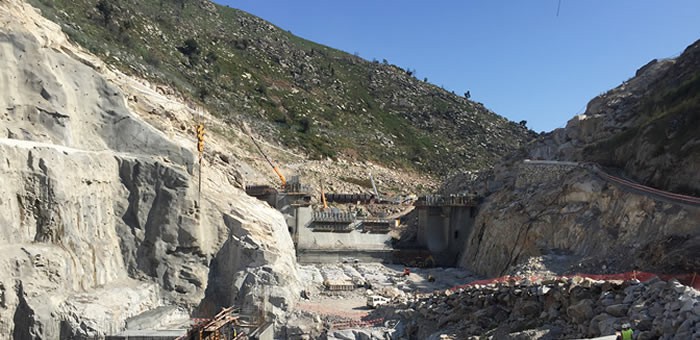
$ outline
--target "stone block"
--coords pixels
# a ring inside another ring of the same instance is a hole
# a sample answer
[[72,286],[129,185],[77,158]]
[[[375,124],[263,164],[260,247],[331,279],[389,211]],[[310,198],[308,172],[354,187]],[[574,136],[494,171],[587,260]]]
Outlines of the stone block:
[[567,308],[567,315],[571,318],[573,322],[581,324],[589,319],[593,316],[593,301],[589,299],[585,299],[578,302],[578,303]]
[[616,305],[611,305],[606,307],[605,309],[606,313],[616,317],[621,317],[626,315],[629,308],[629,305],[625,304],[614,304]]

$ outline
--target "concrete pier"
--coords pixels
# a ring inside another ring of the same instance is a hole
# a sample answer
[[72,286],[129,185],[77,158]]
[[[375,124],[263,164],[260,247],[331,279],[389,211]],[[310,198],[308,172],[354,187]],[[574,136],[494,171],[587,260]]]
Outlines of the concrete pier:
[[460,195],[446,196],[433,195],[419,198],[415,205],[418,213],[418,223],[417,246],[427,248],[432,254],[439,266],[453,266],[471,233],[477,210],[478,198],[472,195]]

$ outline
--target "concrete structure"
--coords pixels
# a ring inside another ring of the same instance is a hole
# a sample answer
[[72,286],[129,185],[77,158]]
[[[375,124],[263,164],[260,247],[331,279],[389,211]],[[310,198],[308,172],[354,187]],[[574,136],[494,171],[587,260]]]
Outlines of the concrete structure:
[[258,199],[267,202],[271,206],[276,207],[277,196],[279,192],[278,190],[268,185],[247,185],[246,188],[246,194],[258,198]]
[[[304,187],[296,182],[282,193],[268,186],[253,186],[245,188],[249,194],[269,203],[283,213],[297,249],[297,260],[301,263],[337,263],[350,256],[362,262],[393,262],[396,258],[392,252],[391,238],[387,233],[398,224],[398,219],[358,219],[354,214],[345,212],[323,212],[313,211],[309,205],[310,197]],[[465,244],[471,233],[479,202],[475,195],[456,195],[448,196],[433,195],[420,197],[415,204],[418,215],[418,230],[415,248],[426,249],[432,256],[436,265],[445,266],[453,266],[461,253]]]
[[350,291],[355,290],[356,286],[352,281],[346,280],[327,280],[324,282],[324,286],[325,284],[327,290],[334,291]]
[[448,196],[432,195],[419,198],[415,204],[418,214],[418,221],[417,246],[425,248],[432,254],[438,265],[445,266],[453,266],[458,258],[471,233],[478,206],[478,198],[473,195],[458,195]]
[[287,223],[288,229],[293,239],[294,245],[297,246],[298,242],[299,228],[305,227],[309,224],[312,219],[313,211],[310,206],[302,206],[291,209],[289,213],[285,215],[285,219]]
[[326,263],[341,263],[346,259],[350,258],[355,259],[359,262],[376,262],[393,263],[395,258],[393,249],[333,249],[331,248],[309,249],[302,246],[297,249],[297,259],[299,263],[306,264],[317,263],[315,264]]
[[308,226],[298,228],[297,257],[298,261],[304,263],[323,263],[340,262],[345,257],[356,257],[363,261],[380,262],[391,260],[391,238],[388,234],[376,233],[367,233],[363,232],[359,225],[352,227],[349,231],[341,232],[320,232],[316,231],[312,224]]
[[350,232],[357,227],[356,216],[354,213],[344,212],[321,212],[317,211],[313,213],[313,217],[310,226],[314,231],[339,232]]
[[[334,211],[319,212],[314,210],[310,206],[309,188],[301,184],[293,177],[282,192],[267,185],[254,185],[246,187],[246,193],[266,202],[283,214],[297,250],[297,260],[302,263],[337,263],[342,262],[344,258],[352,257],[363,262],[390,262],[392,258],[389,230],[398,224],[398,219],[380,219],[374,218],[360,219],[353,213]],[[351,199],[364,198],[359,195],[348,195]]]
[[356,194],[336,193],[327,193],[325,194],[327,202],[344,203],[353,203],[368,204],[374,202],[375,196],[371,194],[360,193],[360,194],[354,193]]
[[274,327],[272,322],[267,322],[256,329],[249,334],[249,339],[262,340],[274,340]]
[[399,219],[367,218],[361,220],[363,232],[372,233],[388,233],[391,229],[399,226]]
[[[297,260],[301,263],[333,263],[342,262],[344,258],[352,257],[363,262],[392,262],[396,260],[391,244],[390,230],[398,226],[399,219],[375,218],[360,219],[353,213],[335,211],[325,212],[313,211],[309,204],[310,198],[308,189],[295,181],[290,181],[285,191],[279,192],[267,186],[251,186],[246,188],[247,193],[269,203],[283,213],[297,250]],[[418,215],[418,232],[415,247],[419,249],[426,249],[432,257],[436,265],[454,266],[471,232],[478,205],[478,198],[474,195],[456,195],[448,196],[432,195],[420,197],[415,204]],[[345,195],[354,200],[364,198],[359,195]],[[337,195],[341,198],[348,198],[343,195]]]
[[[262,186],[247,187],[248,193],[268,202],[285,215],[289,231],[292,235],[297,249],[297,260],[301,263],[335,263],[342,262],[344,258],[352,257],[363,262],[392,262],[396,259],[392,252],[391,238],[387,233],[398,224],[398,219],[358,219],[354,214],[345,212],[323,212],[313,211],[309,204],[309,197],[306,191],[296,192],[278,192]],[[453,266],[471,232],[479,200],[473,195],[440,196],[435,195],[420,197],[415,204],[418,214],[418,233],[415,247],[429,250],[437,265],[446,266]]]
[[175,330],[126,330],[115,335],[110,335],[105,337],[106,340],[171,340],[180,337],[188,331],[185,329],[177,329]]
[[559,182],[574,169],[580,166],[577,162],[554,161],[540,160],[524,160],[519,166],[519,173],[515,185],[517,189],[523,189],[536,186],[537,185],[544,182]]
[[271,206],[278,210],[284,215],[289,232],[292,236],[296,246],[298,235],[298,229],[309,224],[313,216],[313,211],[310,205],[311,196],[310,195],[310,187],[300,184],[297,177],[292,177],[282,192],[268,185],[256,185],[246,186],[246,193],[261,200],[266,202]]

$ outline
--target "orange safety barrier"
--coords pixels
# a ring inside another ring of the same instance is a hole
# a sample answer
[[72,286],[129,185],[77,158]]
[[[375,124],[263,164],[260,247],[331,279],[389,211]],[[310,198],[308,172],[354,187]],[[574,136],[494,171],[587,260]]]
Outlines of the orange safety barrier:
[[[625,273],[609,274],[580,274],[568,275],[553,277],[557,279],[561,278],[566,279],[577,277],[589,278],[595,280],[618,280],[627,281],[635,279],[641,282],[645,282],[657,277],[664,281],[668,281],[672,279],[678,280],[682,284],[700,290],[700,278],[696,273],[684,274],[656,274],[648,272],[634,271]],[[546,277],[532,276],[528,277],[510,276],[504,276],[496,278],[473,281],[469,283],[450,288],[451,291],[455,291],[461,288],[477,285],[483,285],[508,282],[513,280],[518,281],[527,279],[533,281],[550,278],[552,277]]]

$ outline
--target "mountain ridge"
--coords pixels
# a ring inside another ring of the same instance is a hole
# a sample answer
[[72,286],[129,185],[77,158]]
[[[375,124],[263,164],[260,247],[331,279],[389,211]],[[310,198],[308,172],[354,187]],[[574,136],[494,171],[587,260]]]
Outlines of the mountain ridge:
[[[482,105],[415,78],[413,71],[402,69],[385,61],[367,61],[356,56],[297,37],[261,19],[239,10],[217,5],[207,0],[196,1],[122,2],[96,1],[30,0],[46,17],[59,23],[71,39],[129,73],[164,83],[204,104],[211,112],[232,124],[245,121],[266,138],[315,158],[341,158],[370,161],[390,166],[444,175],[464,169],[474,170],[486,167],[535,136],[533,132],[490,111]],[[225,130],[225,126],[213,128]]]

